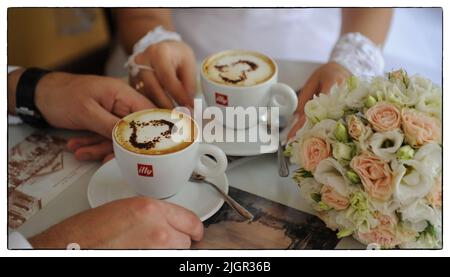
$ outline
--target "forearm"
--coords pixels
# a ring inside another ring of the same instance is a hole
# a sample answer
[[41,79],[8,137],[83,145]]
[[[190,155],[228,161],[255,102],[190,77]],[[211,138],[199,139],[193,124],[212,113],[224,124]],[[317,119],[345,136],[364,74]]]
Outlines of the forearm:
[[8,74],[7,78],[7,86],[8,114],[15,114],[16,104],[16,90],[19,79],[25,69],[18,69]]
[[133,45],[149,31],[160,25],[164,27],[167,30],[173,31],[174,29],[171,18],[171,13],[170,9],[157,9],[159,8],[152,9],[148,8],[146,9],[139,8],[135,9],[119,9],[115,10],[114,14],[117,24],[119,38],[126,51],[131,54]]
[[341,35],[346,34],[344,33],[358,32],[364,35],[372,40],[375,44],[379,45],[383,45],[386,39],[389,30],[393,12],[391,8],[342,8],[342,16]]

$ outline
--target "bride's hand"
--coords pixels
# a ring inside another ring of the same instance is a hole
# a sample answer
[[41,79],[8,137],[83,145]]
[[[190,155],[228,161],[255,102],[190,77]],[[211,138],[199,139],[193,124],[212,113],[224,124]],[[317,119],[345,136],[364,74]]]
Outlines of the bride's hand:
[[315,95],[319,93],[328,93],[332,86],[336,83],[341,83],[347,79],[351,74],[348,70],[339,64],[335,62],[329,62],[317,68],[308,79],[303,87],[299,93],[297,109],[295,113],[296,121],[289,133],[288,138],[294,137],[298,129],[302,127],[306,120],[306,116],[304,113],[304,107],[307,102]]

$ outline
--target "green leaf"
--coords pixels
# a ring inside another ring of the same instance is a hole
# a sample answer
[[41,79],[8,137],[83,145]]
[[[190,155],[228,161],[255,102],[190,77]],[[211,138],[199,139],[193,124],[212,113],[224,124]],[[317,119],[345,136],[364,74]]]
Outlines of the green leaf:
[[319,193],[311,193],[311,197],[314,201],[318,203],[319,202],[321,201],[321,194]]

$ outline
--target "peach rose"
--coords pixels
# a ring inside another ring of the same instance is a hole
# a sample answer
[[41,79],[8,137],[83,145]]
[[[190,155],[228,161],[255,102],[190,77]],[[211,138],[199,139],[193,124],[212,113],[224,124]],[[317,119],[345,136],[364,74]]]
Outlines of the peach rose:
[[348,119],[348,131],[350,135],[353,139],[358,140],[362,133],[365,127],[365,126],[362,122],[357,116],[351,115]]
[[392,104],[388,103],[381,102],[367,110],[366,115],[367,119],[371,124],[374,130],[380,132],[384,132],[388,131],[393,130],[400,127],[401,119],[400,112],[397,107]]
[[351,167],[360,177],[365,190],[369,195],[375,199],[382,200],[388,200],[391,196],[393,192],[394,187],[393,182],[393,175],[388,163],[375,156],[365,153],[360,155],[353,158],[350,164]]
[[441,133],[440,121],[436,118],[427,115],[421,112],[414,110],[404,108],[401,113],[403,130],[405,134],[405,138],[408,143],[413,146],[421,146],[427,143],[432,142],[439,142]]
[[321,199],[324,203],[330,207],[334,208],[336,210],[343,210],[347,208],[349,204],[349,199],[335,191],[332,187],[324,185],[321,190]]
[[303,162],[303,166],[305,170],[310,171],[314,171],[318,164],[324,159],[325,159],[331,155],[331,147],[329,143],[320,138],[316,137],[309,137],[304,140],[302,144],[301,152]]
[[374,228],[365,233],[361,232],[357,232],[357,236],[359,240],[367,244],[374,243],[379,245],[384,248],[393,248],[401,242],[398,238],[395,229],[396,221],[392,218],[386,215],[379,214],[375,217],[379,220],[379,224]]

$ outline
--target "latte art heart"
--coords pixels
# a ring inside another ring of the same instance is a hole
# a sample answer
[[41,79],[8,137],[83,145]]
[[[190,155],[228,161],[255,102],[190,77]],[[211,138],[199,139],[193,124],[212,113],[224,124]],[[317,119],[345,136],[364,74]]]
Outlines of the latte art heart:
[[150,109],[134,113],[126,117],[119,121],[114,130],[114,137],[117,143],[127,150],[141,154],[158,155],[170,153],[181,150],[193,143],[195,136],[196,129],[193,120],[189,117],[178,112],[172,112],[171,110],[159,109]]
[[[224,81],[228,83],[236,84],[243,81],[247,79],[247,75],[246,72],[250,72],[254,71],[258,68],[257,64],[251,61],[245,60],[240,60],[236,62],[235,62],[230,65],[229,64],[223,65],[216,65],[214,66],[217,70],[221,72],[219,75],[222,79]],[[236,74],[239,73],[238,77]]]
[[[139,149],[150,149],[155,148],[156,144],[160,142],[162,138],[170,139],[172,132],[176,132],[177,130],[176,126],[172,122],[165,120],[151,120],[147,122],[141,122],[132,120],[129,125],[132,130],[132,132],[130,136],[129,141],[133,146]],[[163,126],[163,125],[167,126],[167,129],[159,134],[159,135],[149,140],[140,142],[138,139],[138,129],[143,128],[147,126],[152,126],[154,127],[159,126]]]
[[204,63],[203,70],[207,77],[209,79],[217,83],[235,86],[252,86],[264,82],[274,75],[275,69],[274,63],[267,57],[259,53],[243,51],[226,51],[224,52],[212,57]]

